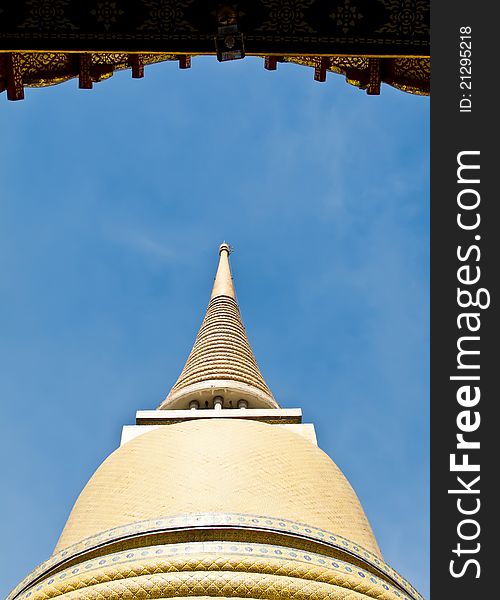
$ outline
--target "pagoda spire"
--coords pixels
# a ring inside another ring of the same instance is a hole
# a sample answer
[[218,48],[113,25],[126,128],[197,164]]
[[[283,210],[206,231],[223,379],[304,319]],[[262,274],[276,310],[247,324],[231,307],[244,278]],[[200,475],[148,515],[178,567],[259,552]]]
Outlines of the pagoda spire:
[[211,295],[211,300],[219,296],[227,296],[236,300],[229,260],[229,256],[231,252],[230,245],[224,242],[219,246],[219,263]]
[[280,408],[259,369],[243,325],[233,283],[229,261],[230,245],[224,242],[219,246],[219,263],[209,303],[206,314],[186,363],[177,381],[159,408],[164,409],[208,408]]

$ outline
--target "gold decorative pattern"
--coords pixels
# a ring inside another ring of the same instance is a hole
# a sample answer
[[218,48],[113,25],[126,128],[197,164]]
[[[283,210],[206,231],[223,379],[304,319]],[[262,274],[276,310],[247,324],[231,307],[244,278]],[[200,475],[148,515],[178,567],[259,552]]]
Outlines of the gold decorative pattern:
[[[218,34],[217,13],[221,3],[217,0],[93,0],[86,2],[75,0],[8,0],[0,22],[0,49],[6,51],[24,51],[28,50],[95,53],[115,51],[164,52],[187,55],[210,54],[214,52],[214,39]],[[346,55],[381,56],[429,56],[429,0],[243,0],[237,3],[238,28],[242,35],[246,55],[305,56],[327,56],[341,52]]]
[[[380,58],[379,71],[381,82],[406,92],[418,95],[428,95],[430,91],[430,58],[400,57],[398,58]],[[326,70],[346,76],[347,83],[362,89],[368,89],[371,77],[370,64],[370,58],[366,57],[346,56],[328,57],[329,64]],[[302,56],[284,57],[282,62],[288,62],[315,68],[319,67],[321,59],[316,57]]]
[[[25,87],[45,87],[66,81],[79,75],[77,54],[58,52],[26,52],[0,53],[0,92],[7,88],[8,73],[5,67],[8,62],[7,57],[13,56],[20,66],[20,76]],[[430,58],[400,57],[398,58],[381,58],[381,81],[396,88],[409,93],[424,95],[429,94],[430,66]],[[176,54],[151,54],[131,55],[121,52],[95,52],[90,54],[93,67],[92,79],[95,83],[111,76],[115,70],[123,70],[131,67],[131,56],[139,56],[145,65],[166,61],[177,61],[180,57]],[[328,70],[345,75],[347,82],[358,87],[365,88],[369,80],[368,58],[360,56],[328,56],[329,63]],[[286,56],[279,59],[283,62],[290,62],[316,68],[320,62],[320,58],[309,56]],[[156,16],[149,21],[145,22],[144,27],[151,27],[158,31],[170,27],[171,21],[164,19],[156,25],[156,19],[160,19],[160,13],[152,12]],[[164,0],[174,2],[176,0]]]
[[[288,578],[293,578],[299,593],[305,593],[313,582],[352,591],[365,596],[387,600],[421,600],[420,595],[400,577],[398,582],[376,574],[345,559],[333,558],[320,554],[272,544],[239,543],[215,541],[152,545],[100,555],[89,560],[83,559],[61,570],[48,574],[19,592],[13,592],[8,600],[47,600],[64,594],[90,592],[100,584],[119,583],[127,593],[133,593],[136,585],[150,580],[149,575],[168,575],[156,581],[165,596],[175,590],[176,597],[180,594],[192,595],[199,588],[198,594],[213,593],[214,582],[224,583],[224,593],[241,593],[242,588],[232,591],[226,588],[237,581],[253,594],[254,581],[261,581],[261,592],[277,591],[277,583],[289,583]],[[105,588],[102,592],[105,598],[114,590]],[[216,577],[207,581],[207,572]],[[315,593],[325,588],[313,586]],[[149,589],[145,598],[154,597]],[[188,589],[182,590],[183,584]]]
[[139,31],[150,30],[158,32],[172,32],[179,26],[188,31],[194,29],[185,18],[185,10],[189,3],[183,2],[182,3],[177,0],[143,0],[148,10],[148,17],[138,28]]
[[[87,560],[89,553],[93,556],[93,561],[121,549],[136,557],[135,549],[145,547],[141,540],[151,540],[147,546],[162,538],[166,553],[177,553],[176,542],[190,545],[197,540],[204,540],[204,547],[213,548],[213,543],[221,551],[225,539],[231,539],[230,547],[251,552],[255,543],[260,546],[276,539],[280,540],[281,546],[286,546],[286,540],[293,540],[288,545],[292,552],[300,551],[342,560],[349,558],[350,563],[369,570],[373,574],[400,588],[411,596],[419,596],[415,589],[379,557],[358,544],[338,534],[306,524],[268,516],[231,513],[191,513],[128,524],[98,533],[58,552],[34,570],[17,586],[12,595],[18,595],[49,573],[58,572],[68,564],[75,564],[75,560]],[[240,545],[241,537],[246,541]]]
[[429,12],[429,2],[426,0],[383,0],[384,5],[388,8],[390,17],[388,22],[378,29],[376,33],[394,33],[411,37],[417,35],[425,34],[428,30],[428,23],[427,16]]
[[[18,61],[21,80],[25,87],[44,87],[58,84],[79,76],[80,70],[78,58],[79,54],[74,54],[55,52],[24,52],[22,53],[0,53],[0,92],[6,88],[2,65],[5,61],[4,57],[12,56]],[[129,54],[121,53],[90,53],[92,67],[91,74],[93,82],[99,82],[109,77],[116,71],[130,68],[131,59]],[[159,62],[177,60],[178,56],[170,54],[142,54],[141,57],[144,64],[153,64]]]
[[101,2],[97,2],[94,9],[90,10],[90,14],[94,16],[98,24],[102,25],[108,31],[113,25],[117,23],[118,19],[123,16],[124,12],[117,4],[116,2],[106,1]]
[[46,31],[51,30],[58,30],[65,29],[76,30],[77,28],[66,16],[66,11],[69,4],[68,0],[27,0],[26,3],[28,10],[28,17],[20,24],[20,28]]
[[269,19],[262,25],[256,29],[256,31],[281,33],[282,34],[289,34],[293,32],[310,33],[314,33],[314,29],[310,25],[305,17],[305,13],[311,6],[314,0],[268,0],[267,5],[269,12]]
[[[79,590],[73,590],[70,583],[61,586],[61,591],[57,590],[57,596],[62,596],[63,600],[102,600],[103,598],[126,599],[175,598],[178,594],[196,596],[208,594],[212,597],[224,598],[231,597],[270,600],[282,599],[307,600],[366,600],[367,595],[334,585],[291,577],[254,573],[241,573],[205,571],[145,574],[116,581],[109,581],[106,573],[96,573],[94,581],[89,587]],[[45,600],[54,596],[34,592],[32,600]],[[389,600],[390,596],[380,594],[376,596],[371,594],[367,597]]]
[[329,16],[335,23],[338,28],[340,28],[343,33],[347,33],[354,28],[355,28],[359,20],[363,18],[363,15],[356,4],[351,2],[351,0],[344,0],[344,5],[338,5],[334,11]]

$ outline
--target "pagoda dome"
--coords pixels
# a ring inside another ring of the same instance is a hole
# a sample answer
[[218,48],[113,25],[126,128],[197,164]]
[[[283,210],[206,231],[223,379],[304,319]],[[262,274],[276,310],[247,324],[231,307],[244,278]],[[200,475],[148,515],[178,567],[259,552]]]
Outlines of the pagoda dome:
[[211,418],[163,426],[142,434],[123,445],[108,457],[97,470],[79,496],[55,549],[56,553],[95,535],[132,523],[185,514],[208,513],[250,515],[301,523],[342,536],[380,557],[380,552],[368,521],[356,495],[346,478],[332,460],[321,450],[305,438],[280,426],[249,420],[217,419]]

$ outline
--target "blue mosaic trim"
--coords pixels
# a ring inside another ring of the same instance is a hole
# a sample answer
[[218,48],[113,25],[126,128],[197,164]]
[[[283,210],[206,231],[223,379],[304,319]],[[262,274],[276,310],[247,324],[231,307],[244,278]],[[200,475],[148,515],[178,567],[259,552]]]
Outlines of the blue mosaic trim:
[[202,554],[212,554],[222,553],[225,557],[229,554],[235,556],[250,556],[262,558],[272,557],[285,562],[297,562],[322,567],[353,578],[381,586],[385,590],[401,600],[413,600],[400,590],[380,578],[365,570],[338,559],[326,558],[318,554],[302,552],[294,549],[279,547],[273,545],[223,542],[196,542],[168,545],[162,545],[123,551],[103,557],[99,557],[69,568],[62,572],[46,579],[20,596],[18,600],[29,600],[33,593],[41,591],[57,582],[82,573],[90,573],[107,565],[113,565],[133,563],[141,559],[154,558],[159,556],[172,557],[193,553]]
[[35,569],[12,591],[6,600],[14,600],[45,573],[66,562],[93,549],[124,539],[140,535],[160,533],[179,530],[212,528],[233,529],[254,529],[291,535],[323,544],[350,554],[371,566],[391,579],[403,590],[416,600],[423,600],[419,593],[402,577],[379,557],[352,541],[328,531],[286,519],[277,519],[264,516],[235,513],[189,513],[184,515],[168,516],[129,524],[111,529],[85,539],[69,547],[54,555]]

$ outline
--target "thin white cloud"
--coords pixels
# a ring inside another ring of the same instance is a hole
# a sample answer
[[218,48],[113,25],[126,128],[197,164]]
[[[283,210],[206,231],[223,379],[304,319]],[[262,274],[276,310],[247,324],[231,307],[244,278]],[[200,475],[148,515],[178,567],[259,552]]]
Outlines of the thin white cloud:
[[124,245],[130,250],[134,250],[143,255],[163,263],[172,263],[177,258],[177,254],[173,245],[169,245],[162,241],[155,239],[148,234],[140,230],[124,228],[120,229],[116,228],[108,231],[109,239],[116,243]]

